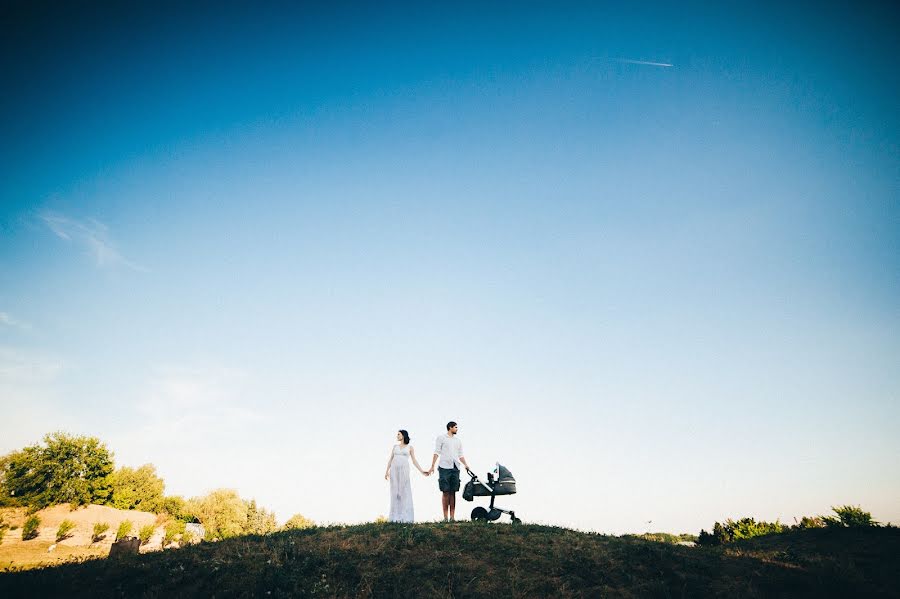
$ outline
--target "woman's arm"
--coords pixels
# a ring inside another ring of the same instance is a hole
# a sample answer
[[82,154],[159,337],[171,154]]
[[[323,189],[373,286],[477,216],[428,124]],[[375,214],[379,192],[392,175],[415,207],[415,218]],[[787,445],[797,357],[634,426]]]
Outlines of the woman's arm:
[[426,471],[422,469],[417,460],[415,456],[414,448],[410,446],[410,456],[412,460],[412,461],[416,467],[422,474],[426,474]]
[[394,456],[393,447],[388,461],[384,478],[387,480],[389,479],[389,475],[390,467]]

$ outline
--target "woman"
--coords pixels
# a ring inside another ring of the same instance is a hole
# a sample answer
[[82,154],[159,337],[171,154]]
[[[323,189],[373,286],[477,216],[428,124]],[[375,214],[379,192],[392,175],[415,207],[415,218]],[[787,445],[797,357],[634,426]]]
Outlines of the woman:
[[428,475],[420,466],[415,457],[414,449],[409,445],[410,439],[407,430],[399,430],[396,437],[398,442],[392,449],[385,475],[385,480],[390,480],[390,491],[391,495],[389,521],[394,522],[414,522],[414,513],[409,472],[409,458],[411,458],[414,465],[423,475]]

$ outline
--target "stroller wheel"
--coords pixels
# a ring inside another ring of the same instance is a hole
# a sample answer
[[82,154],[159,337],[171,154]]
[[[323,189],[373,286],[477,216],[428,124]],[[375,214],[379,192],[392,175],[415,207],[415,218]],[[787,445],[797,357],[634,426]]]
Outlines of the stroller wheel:
[[517,517],[512,517],[511,522],[513,524],[520,524],[523,522]]
[[488,511],[484,508],[479,506],[479,507],[474,508],[471,514],[472,521],[487,521],[488,517]]
[[487,519],[491,521],[495,521],[495,520],[499,519],[502,514],[502,512],[498,509],[495,508],[490,510],[487,514]]

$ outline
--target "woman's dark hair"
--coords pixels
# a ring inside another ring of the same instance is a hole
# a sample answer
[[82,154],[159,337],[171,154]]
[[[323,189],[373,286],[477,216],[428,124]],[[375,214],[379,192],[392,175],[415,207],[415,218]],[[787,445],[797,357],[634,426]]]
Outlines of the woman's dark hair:
[[398,431],[402,435],[404,440],[404,444],[409,444],[410,440],[409,433],[405,430],[402,429]]

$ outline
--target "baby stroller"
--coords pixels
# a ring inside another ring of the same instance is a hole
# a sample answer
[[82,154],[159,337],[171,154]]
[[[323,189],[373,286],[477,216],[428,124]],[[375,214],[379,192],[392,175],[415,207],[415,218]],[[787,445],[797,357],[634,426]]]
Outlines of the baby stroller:
[[517,518],[514,511],[502,509],[494,505],[495,497],[501,495],[511,495],[516,493],[516,483],[515,479],[509,470],[498,463],[494,473],[487,473],[487,483],[480,480],[472,471],[467,468],[467,472],[472,479],[466,483],[463,493],[463,500],[472,501],[474,497],[490,497],[490,504],[488,510],[480,506],[473,509],[471,515],[472,521],[493,521],[499,519],[501,515],[505,513],[510,515],[512,524],[520,524],[521,520]]

